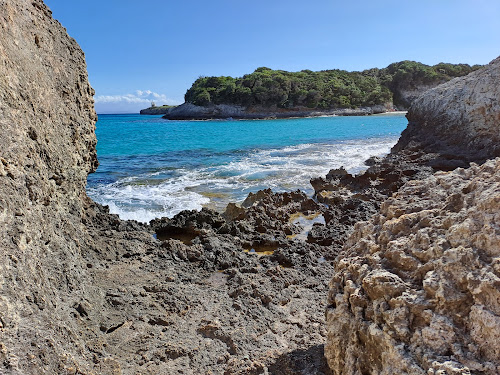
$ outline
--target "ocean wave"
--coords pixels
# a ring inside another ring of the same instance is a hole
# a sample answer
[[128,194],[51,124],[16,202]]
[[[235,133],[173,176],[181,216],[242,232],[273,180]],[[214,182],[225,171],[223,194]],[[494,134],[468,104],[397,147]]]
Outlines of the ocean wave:
[[[338,141],[334,143],[307,143],[279,148],[261,149],[254,149],[227,155],[216,164],[208,165],[193,164],[186,160],[185,167],[179,167],[172,173],[172,166],[164,166],[165,170],[145,171],[136,175],[118,179],[115,183],[96,184],[88,189],[88,195],[98,202],[109,206],[112,213],[116,213],[123,219],[130,219],[145,222],[157,217],[165,216],[170,217],[185,209],[200,209],[206,205],[221,211],[230,201],[238,202],[244,199],[249,193],[268,187],[276,191],[287,191],[300,189],[312,194],[312,188],[309,182],[312,177],[323,176],[331,169],[343,166],[351,173],[358,173],[365,169],[364,161],[371,156],[379,156],[388,153],[397,140],[397,136],[359,140]],[[164,174],[169,178],[158,179]]]

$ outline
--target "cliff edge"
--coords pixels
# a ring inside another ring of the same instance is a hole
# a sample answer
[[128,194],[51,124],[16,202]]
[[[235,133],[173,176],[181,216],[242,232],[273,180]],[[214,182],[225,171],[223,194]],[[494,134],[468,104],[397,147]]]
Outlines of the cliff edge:
[[406,149],[418,149],[428,153],[437,153],[444,157],[461,160],[467,163],[471,161],[483,162],[487,159],[500,156],[500,57],[486,66],[464,77],[456,78],[435,88],[431,89],[414,101],[407,115],[409,124],[393,150],[397,152]]
[[[41,0],[2,1],[0,8],[0,157],[0,374],[67,374],[115,373],[120,364],[100,351],[99,336],[112,325],[105,290],[97,284],[95,275],[103,272],[128,249],[124,241],[127,224],[120,224],[116,217],[107,216],[104,209],[94,204],[87,196],[85,190],[87,175],[97,169],[95,126],[97,118],[94,110],[93,89],[89,86],[84,54],[78,45],[52,17],[50,11]],[[143,240],[132,247],[139,252],[153,240],[150,234],[138,230],[134,236]]]

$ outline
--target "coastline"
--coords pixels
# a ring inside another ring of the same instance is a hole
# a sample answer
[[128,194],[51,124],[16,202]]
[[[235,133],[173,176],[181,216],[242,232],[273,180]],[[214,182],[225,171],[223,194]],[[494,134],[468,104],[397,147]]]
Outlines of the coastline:
[[287,109],[256,107],[249,108],[235,105],[220,104],[207,106],[199,106],[189,103],[186,103],[171,109],[161,118],[172,120],[204,120],[237,119],[270,119],[293,118],[321,117],[328,116],[362,116],[392,112],[385,106],[379,105],[368,107],[362,107],[353,109],[349,108],[339,108],[324,110],[312,109],[300,107]]
[[376,115],[405,115],[409,112],[406,110],[402,111],[386,111],[388,112],[373,114]]
[[[96,202],[110,206],[112,214],[119,214],[122,219],[134,219],[141,222],[147,222],[153,218],[164,216],[171,217],[184,209],[202,209],[204,203],[210,204],[206,196],[216,202],[217,211],[224,210],[228,202],[242,202],[248,193],[271,186],[276,191],[290,191],[298,189],[311,193],[310,178],[325,175],[331,168],[343,166],[351,173],[356,173],[365,168],[365,160],[374,155],[381,156],[389,152],[408,123],[404,116],[321,117],[297,119],[261,120],[165,121],[159,116],[136,116],[127,120],[117,117],[115,122],[113,117],[102,118],[97,126],[97,135],[100,140],[99,159],[102,167],[88,178],[87,191]],[[131,162],[140,164],[145,156],[138,158],[137,154],[148,155],[148,165],[122,170],[119,177],[110,171],[122,169],[120,158],[126,158]],[[139,130],[144,138],[151,142],[142,142],[138,149],[126,145]],[[124,121],[130,121],[127,130],[122,132]],[[193,154],[197,154],[197,161],[194,165],[190,161]],[[227,199],[215,199],[214,195],[225,194]],[[199,151],[199,145],[203,142],[206,151]],[[120,157],[115,156],[116,150],[123,150]],[[165,157],[169,152],[168,165],[165,165]],[[155,154],[157,148],[165,153]],[[237,140],[228,141],[236,136]]]

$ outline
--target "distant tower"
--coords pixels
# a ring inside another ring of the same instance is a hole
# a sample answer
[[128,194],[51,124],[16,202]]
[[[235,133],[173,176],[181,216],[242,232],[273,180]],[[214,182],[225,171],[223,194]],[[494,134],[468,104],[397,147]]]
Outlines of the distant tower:
[[156,107],[156,105],[154,101],[152,101],[151,104],[151,108]]

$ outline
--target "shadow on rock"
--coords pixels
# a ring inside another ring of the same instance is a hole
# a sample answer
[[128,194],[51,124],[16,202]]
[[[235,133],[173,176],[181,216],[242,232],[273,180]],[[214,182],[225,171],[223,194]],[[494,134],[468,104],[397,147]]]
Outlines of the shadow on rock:
[[329,370],[324,354],[324,345],[315,345],[305,349],[298,349],[284,354],[277,358],[276,362],[269,367],[269,373],[275,375],[330,375],[334,374]]

